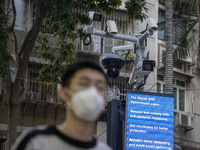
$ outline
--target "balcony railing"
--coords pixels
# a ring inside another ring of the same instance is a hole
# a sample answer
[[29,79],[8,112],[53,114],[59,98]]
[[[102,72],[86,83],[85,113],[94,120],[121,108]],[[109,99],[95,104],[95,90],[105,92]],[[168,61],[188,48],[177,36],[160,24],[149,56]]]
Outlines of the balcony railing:
[[58,89],[57,84],[54,84],[46,83],[34,80],[26,80],[25,79],[24,84],[22,99],[25,100],[35,100],[56,103],[62,103],[62,99],[61,101],[58,97],[58,92],[57,94]]
[[[24,85],[21,89],[22,93],[23,93],[20,99],[25,100],[31,100],[48,102],[53,103],[63,103],[63,101],[58,98],[58,88],[57,84],[54,84],[46,83],[34,80],[30,80],[26,79],[28,80],[24,80]],[[130,86],[127,84],[129,83],[123,82],[109,81],[108,90],[106,90],[106,96],[105,96],[108,101],[114,99],[125,100],[127,91],[130,90]]]
[[132,89],[131,88],[131,86],[127,83],[129,82],[123,82],[109,81],[108,86],[108,90],[106,92],[106,97],[108,101],[114,99],[122,100],[126,100],[127,95],[126,95],[128,90]]

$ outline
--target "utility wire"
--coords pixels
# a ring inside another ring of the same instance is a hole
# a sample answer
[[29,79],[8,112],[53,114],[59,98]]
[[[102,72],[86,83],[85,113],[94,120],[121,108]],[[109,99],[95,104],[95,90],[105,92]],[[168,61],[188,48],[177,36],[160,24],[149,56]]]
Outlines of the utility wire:
[[95,138],[98,138],[108,130],[106,129],[101,133]]
[[157,82],[153,84],[153,85],[148,91],[148,92],[152,90],[151,89],[158,83],[158,79]]

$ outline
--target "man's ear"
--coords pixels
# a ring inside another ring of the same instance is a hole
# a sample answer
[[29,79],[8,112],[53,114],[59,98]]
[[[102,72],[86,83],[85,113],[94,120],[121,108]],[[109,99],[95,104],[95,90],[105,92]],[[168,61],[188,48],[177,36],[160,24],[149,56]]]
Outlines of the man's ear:
[[70,98],[69,91],[68,93],[68,88],[60,87],[60,89],[58,91],[59,98],[65,102],[68,102]]

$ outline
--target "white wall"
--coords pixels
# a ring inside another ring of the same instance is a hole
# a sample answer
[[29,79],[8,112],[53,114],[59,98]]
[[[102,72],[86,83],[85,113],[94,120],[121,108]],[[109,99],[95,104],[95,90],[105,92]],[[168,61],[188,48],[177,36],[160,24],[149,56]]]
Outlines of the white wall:
[[16,15],[15,30],[20,30],[29,31],[31,29],[33,21],[33,2],[35,1],[29,0],[14,0],[16,9]]
[[16,9],[16,19],[15,26],[15,30],[24,30],[24,26],[25,14],[25,0],[14,0],[15,5]]
[[97,125],[96,136],[98,139],[99,140],[105,143],[107,143],[107,124],[108,123],[99,121],[98,123],[97,121]]

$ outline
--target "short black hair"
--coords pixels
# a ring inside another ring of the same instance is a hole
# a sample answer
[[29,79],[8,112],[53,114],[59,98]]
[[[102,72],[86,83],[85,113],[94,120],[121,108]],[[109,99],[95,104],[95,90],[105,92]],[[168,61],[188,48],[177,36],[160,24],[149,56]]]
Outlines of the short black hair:
[[88,68],[98,71],[105,77],[106,82],[108,82],[108,80],[107,76],[103,70],[100,66],[99,64],[89,61],[82,61],[74,63],[72,65],[68,66],[66,70],[62,72],[64,73],[62,74],[61,79],[61,85],[64,87],[68,87],[70,86],[70,82],[72,78],[76,72],[83,69]]

